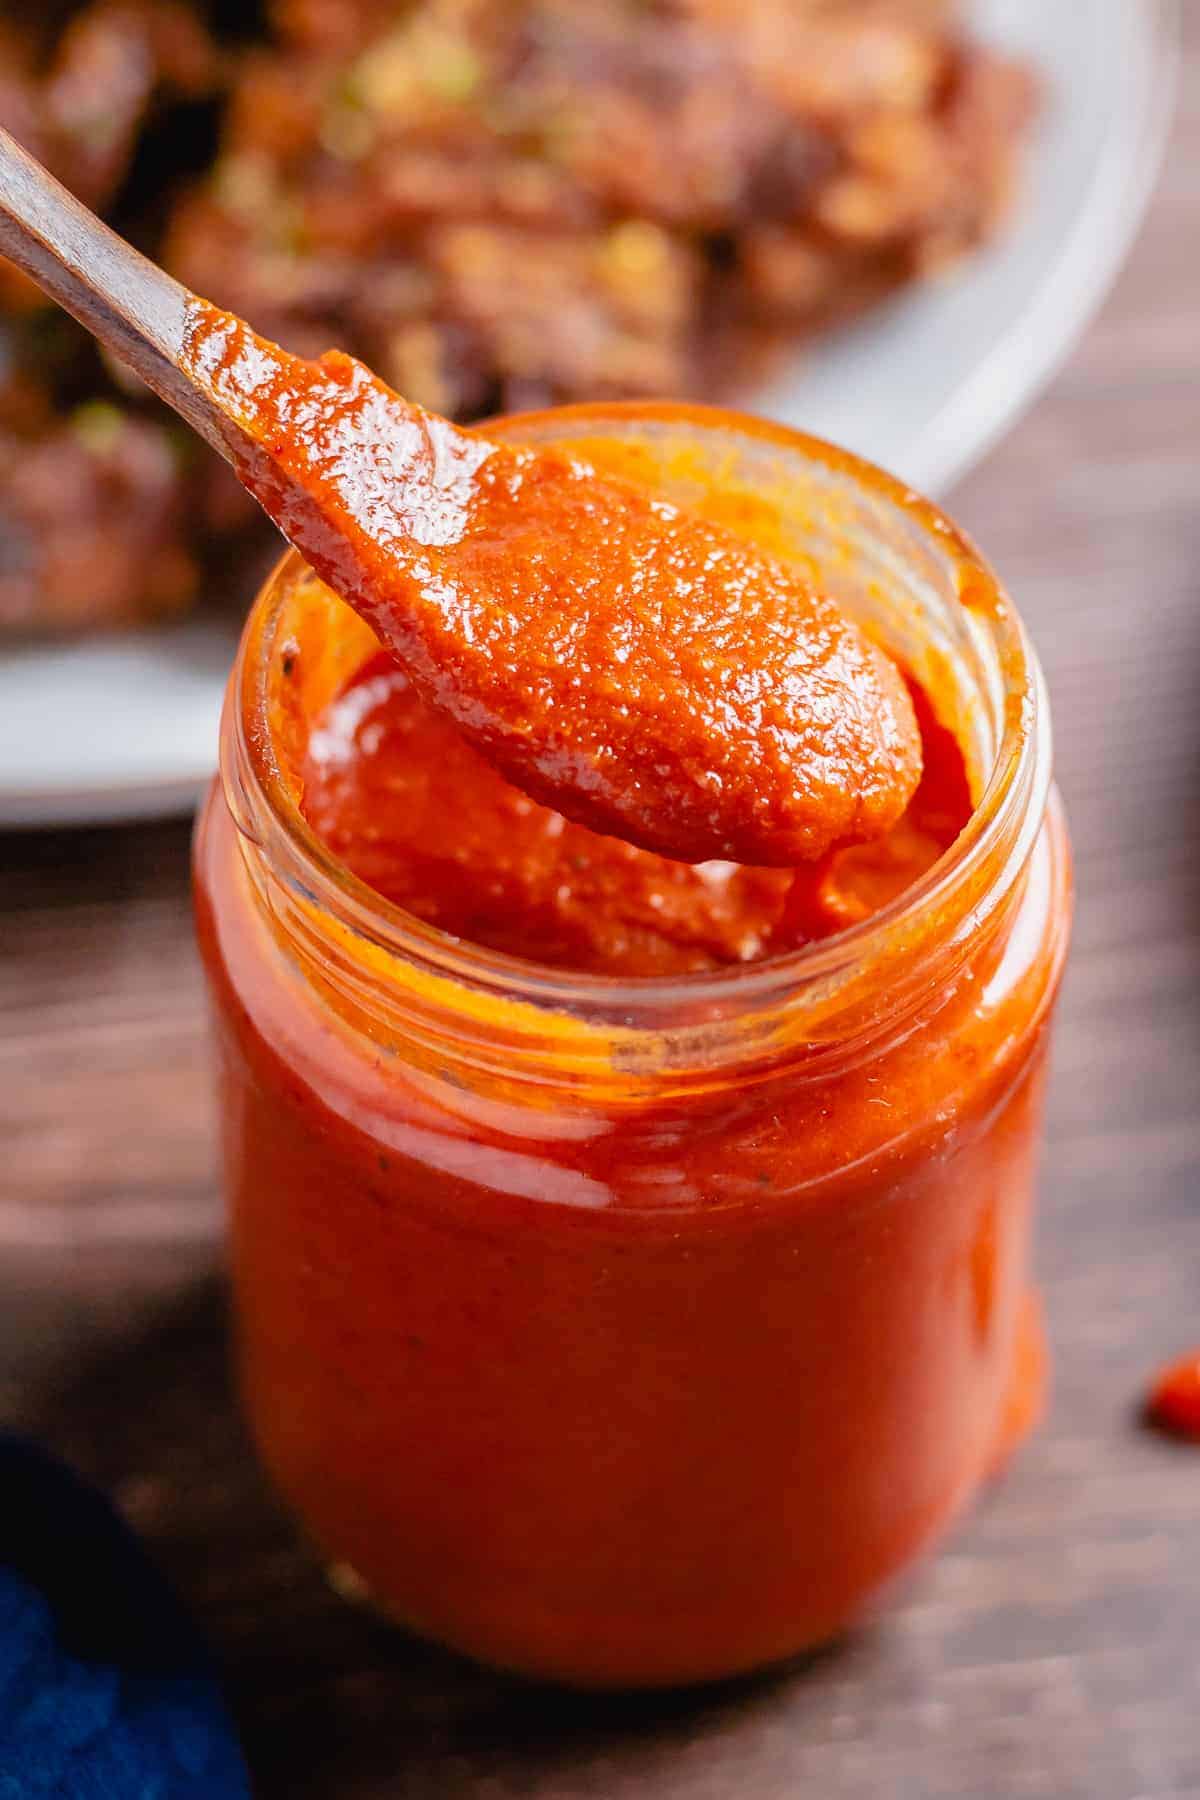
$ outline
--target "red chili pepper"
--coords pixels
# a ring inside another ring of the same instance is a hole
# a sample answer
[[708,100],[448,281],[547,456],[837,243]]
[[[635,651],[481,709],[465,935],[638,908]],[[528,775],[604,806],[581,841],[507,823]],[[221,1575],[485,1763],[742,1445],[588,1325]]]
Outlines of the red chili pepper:
[[1200,1347],[1163,1369],[1155,1379],[1148,1401],[1148,1414],[1153,1423],[1174,1434],[1200,1441]]

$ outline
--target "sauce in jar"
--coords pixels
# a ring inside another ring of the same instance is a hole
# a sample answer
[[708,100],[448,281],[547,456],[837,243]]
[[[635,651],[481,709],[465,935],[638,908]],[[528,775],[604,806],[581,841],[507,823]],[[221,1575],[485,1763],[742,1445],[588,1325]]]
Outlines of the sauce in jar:
[[972,806],[961,753],[953,735],[938,725],[928,698],[915,689],[912,702],[922,730],[923,774],[908,811],[878,843],[847,848],[794,870],[749,867],[729,862],[680,863],[576,824],[513,787],[438,714],[426,705],[390,656],[382,652],[367,659],[316,720],[309,733],[301,772],[303,816],[326,845],[376,892],[440,929],[484,946],[549,965],[629,977],[700,971],[780,953],[866,917],[926,873],[965,825]]
[[942,516],[875,471],[796,435],[706,409],[576,409],[497,425],[515,443],[556,442],[702,511],[802,568],[907,669],[926,770],[906,815],[887,835],[799,870],[681,863],[595,835],[517,792],[426,709],[363,623],[290,558],[251,615],[226,709],[221,771],[197,839],[198,916],[216,1015],[243,1394],[266,1465],[325,1553],[352,1568],[382,1608],[418,1630],[495,1664],[585,1685],[661,1684],[723,1676],[783,1657],[839,1631],[934,1536],[1036,1415],[1043,1367],[1026,1260],[1046,1042],[1070,921],[1065,829],[1050,789],[1045,696],[1018,622],[985,566]]

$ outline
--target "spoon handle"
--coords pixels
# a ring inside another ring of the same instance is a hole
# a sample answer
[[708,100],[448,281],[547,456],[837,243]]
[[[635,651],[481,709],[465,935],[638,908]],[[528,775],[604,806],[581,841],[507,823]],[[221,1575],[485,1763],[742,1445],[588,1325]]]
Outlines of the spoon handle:
[[73,316],[227,458],[230,454],[229,419],[181,365],[190,297],[186,289],[122,239],[70,193],[0,127],[0,252]]

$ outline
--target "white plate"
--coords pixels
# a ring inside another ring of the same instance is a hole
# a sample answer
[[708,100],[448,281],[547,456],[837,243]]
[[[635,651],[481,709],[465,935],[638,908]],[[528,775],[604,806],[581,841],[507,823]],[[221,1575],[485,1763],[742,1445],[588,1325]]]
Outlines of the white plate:
[[[945,488],[985,451],[1043,385],[1095,309],[1125,254],[1148,197],[1170,113],[1178,34],[1175,0],[978,0],[968,9],[979,35],[1031,57],[1045,85],[1044,107],[1018,213],[1001,240],[955,277],[910,295],[811,353],[754,399],[755,409],[854,448],[931,493]],[[32,646],[0,655],[0,825],[81,823],[151,817],[182,811],[193,804],[212,770],[223,681],[233,647],[231,628],[212,620],[175,629],[55,647]]]

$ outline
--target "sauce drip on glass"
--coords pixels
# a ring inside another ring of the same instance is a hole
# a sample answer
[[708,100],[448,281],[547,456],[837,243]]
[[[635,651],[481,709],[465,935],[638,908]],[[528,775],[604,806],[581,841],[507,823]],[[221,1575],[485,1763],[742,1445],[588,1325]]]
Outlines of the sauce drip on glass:
[[366,618],[418,693],[510,782],[564,818],[674,860],[791,867],[885,835],[903,816],[921,775],[921,744],[909,696],[898,670],[831,599],[807,586],[795,568],[631,482],[601,473],[568,452],[497,444],[404,402],[360,364],[339,352],[306,362],[257,337],[240,321],[196,300],[191,309],[186,359],[226,411],[248,431],[255,447],[237,449],[238,474],[322,578]]
[[1147,1409],[1150,1420],[1165,1432],[1200,1443],[1200,1346],[1193,1352],[1162,1369],[1156,1377],[1149,1396]]

